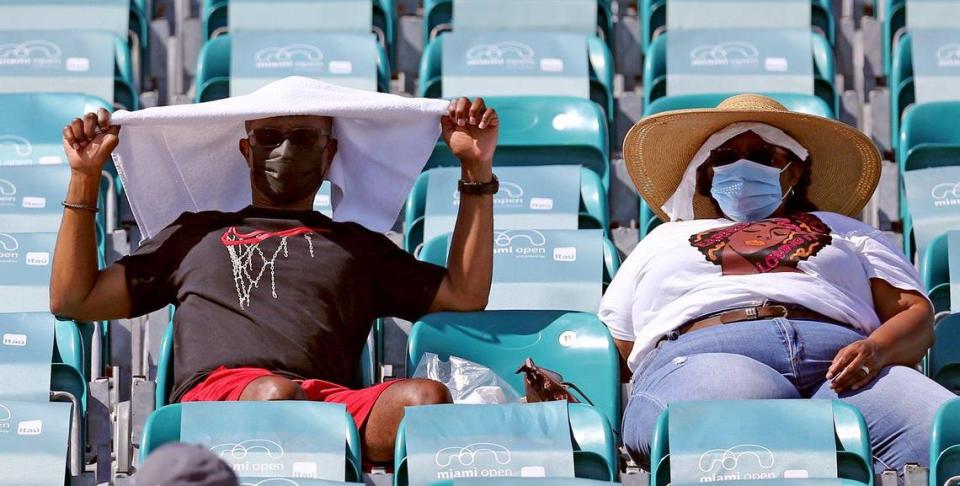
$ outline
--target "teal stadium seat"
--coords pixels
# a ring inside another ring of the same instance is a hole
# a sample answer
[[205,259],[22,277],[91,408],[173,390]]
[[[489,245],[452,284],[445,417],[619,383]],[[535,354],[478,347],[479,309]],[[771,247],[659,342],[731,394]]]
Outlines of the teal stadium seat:
[[[682,447],[674,443],[674,456],[696,454],[700,459],[700,472],[718,474],[727,479],[751,479],[734,484],[765,484],[755,479],[768,479],[761,476],[749,477],[751,463],[773,461],[778,454],[807,454],[806,464],[795,469],[822,467],[825,457],[836,457],[837,475],[833,477],[818,477],[809,471],[792,479],[769,480],[769,484],[809,485],[830,484],[874,485],[873,462],[867,427],[859,411],[842,401],[806,400],[783,400],[698,401],[672,404],[659,416],[651,444],[651,486],[697,484],[670,479],[673,475],[690,476],[694,471],[671,471],[671,463],[681,460],[671,456],[671,442],[682,442]],[[829,406],[824,422],[813,421],[823,405]],[[751,444],[748,449],[734,444]],[[703,483],[711,478],[700,478]],[[784,428],[792,429],[788,435]],[[705,464],[703,458],[712,459]],[[671,413],[678,416],[671,420]]]
[[[667,23],[667,4],[669,0],[637,0],[640,17],[641,40],[643,51],[647,52],[656,37],[665,32]],[[811,0],[811,26],[827,37],[831,44],[835,44],[835,24],[832,11],[832,3],[828,0]]]
[[894,49],[893,58],[889,76],[890,101],[891,141],[892,148],[895,154],[897,153],[901,136],[901,118],[909,105],[914,104],[916,99],[914,87],[912,48],[912,40],[910,34],[905,34]]
[[[823,36],[815,33],[812,37],[812,52],[814,71],[814,94],[824,100],[833,113],[837,113],[839,100],[834,84],[836,69],[831,46]],[[649,104],[667,96],[667,44],[669,37],[668,33],[657,37],[651,44],[644,59],[643,68],[645,101]]]
[[[207,41],[200,50],[197,69],[195,102],[203,102],[226,98],[230,96],[231,56],[231,34],[225,34],[213,38]],[[389,92],[390,74],[389,60],[382,46],[377,46],[377,87],[380,92]]]
[[[80,477],[85,463],[85,425],[88,395],[86,381],[82,373],[84,349],[79,331],[73,322],[57,322],[50,314],[43,312],[25,313],[0,313],[0,332],[3,336],[4,351],[0,355],[0,424],[0,430],[10,431],[11,424],[17,424],[16,433],[0,434],[0,471],[4,471],[4,481],[10,484],[66,484],[65,463],[70,477]],[[5,291],[0,291],[2,299],[15,298]],[[36,428],[29,427],[36,422]]]
[[[396,6],[394,0],[372,0],[372,22],[371,29],[377,36],[380,43],[390,54],[390,59],[395,61],[396,37]],[[229,0],[203,0],[201,8],[202,24],[202,38],[208,40],[223,34],[229,32]],[[274,23],[264,22],[263,30],[274,30],[287,28],[281,23]],[[264,4],[271,3],[267,0],[263,0]],[[297,29],[304,28],[301,26],[293,26]]]
[[[557,309],[594,313],[598,311],[602,295],[620,267],[619,255],[613,243],[599,230],[559,230],[503,229],[494,231],[493,280],[486,310]],[[421,260],[445,266],[452,234],[447,233],[428,240],[418,255]]]
[[[960,113],[960,101],[938,101],[911,105],[905,110],[900,126],[897,156],[898,164],[901,175],[908,171],[937,167],[960,166],[960,134],[944,121],[955,119]],[[904,250],[909,257],[914,254],[914,242],[911,237],[913,232],[913,219],[907,201],[905,183],[901,176],[901,217],[903,222]],[[909,37],[897,47],[909,49]],[[960,228],[942,227],[941,230],[956,229]]]
[[620,392],[619,357],[609,332],[594,314],[548,310],[536,311],[491,311],[468,313],[438,313],[425,316],[412,327],[408,342],[406,368],[408,374],[412,374],[424,353],[433,353],[445,360],[452,355],[483,365],[491,369],[523,396],[523,377],[514,373],[528,357],[533,359],[537,365],[560,373],[567,382],[575,384],[582,392],[573,391],[584,403],[592,403],[615,431],[620,429]]
[[[892,54],[902,37],[906,32],[906,0],[878,0],[885,3],[886,18],[882,20],[883,39],[882,54],[884,73],[889,76],[892,72]],[[892,83],[890,86],[895,87]]]
[[[275,401],[271,402],[196,402],[168,405],[153,412],[146,421],[140,453],[141,464],[161,445],[178,442],[195,443],[208,448],[231,465],[244,484],[261,484],[271,478],[284,480],[276,482],[288,485],[338,484],[343,481],[357,482],[361,480],[362,467],[359,435],[352,419],[342,404],[302,401]],[[343,479],[336,477],[339,466],[344,468]]]
[[[171,310],[171,320],[165,329],[161,341],[157,368],[155,394],[155,403],[157,408],[163,407],[169,404],[174,382],[174,362],[173,358],[174,336],[173,311]],[[358,383],[364,387],[373,385],[376,380],[377,356],[381,355],[382,343],[380,337],[382,333],[382,323],[377,320],[361,356],[361,362],[358,371]]]
[[[568,410],[571,444],[573,448],[573,457],[574,473],[576,477],[613,483],[617,477],[617,469],[616,442],[609,423],[597,409],[585,404],[568,404]],[[394,459],[395,465],[394,486],[409,486],[410,463],[408,461],[408,437],[416,426],[409,424],[410,420],[405,417],[398,428]],[[458,430],[458,425],[464,423],[460,420],[449,422],[446,438],[458,438],[458,443],[470,444],[476,440]],[[465,421],[470,419],[472,406],[448,405],[441,405],[433,407],[453,407],[454,411],[462,412]],[[431,486],[445,486],[460,483],[449,480],[439,480],[425,483]],[[498,446],[498,444],[473,444],[483,446]],[[522,479],[509,484],[523,484]],[[548,484],[565,484],[560,480]]]
[[[614,113],[613,81],[615,68],[610,50],[600,39],[590,36],[586,36],[590,83],[590,99],[600,106],[605,114],[608,121],[612,123]],[[442,91],[443,36],[439,36],[426,45],[420,62],[419,77],[419,96],[434,98],[440,98]],[[510,93],[503,93],[504,97]],[[501,117],[502,121],[507,118]]]
[[[452,30],[453,22],[453,0],[424,0],[423,5],[423,45],[427,45],[435,38],[444,32]],[[597,34],[606,41],[610,48],[614,49],[615,39],[614,24],[611,0],[597,0]],[[516,15],[516,13],[502,12],[503,16]],[[514,0],[520,2],[524,0]]]
[[950,310],[951,305],[950,292],[949,259],[948,248],[948,234],[944,233],[935,238],[928,246],[921,259],[919,267],[922,280],[928,296],[934,304],[934,308],[936,313]]
[[935,327],[935,342],[928,352],[926,367],[929,377],[954,393],[960,393],[960,344],[960,314],[951,314],[938,320]]
[[955,399],[946,403],[938,410],[932,425],[930,452],[929,486],[939,486],[955,484],[960,474],[960,420],[960,399]]
[[[550,176],[558,175],[556,166],[536,166],[519,168],[499,168],[498,172],[503,196],[495,196],[495,215],[508,209],[496,203],[498,197],[509,198],[521,198],[517,203],[518,209],[509,209],[510,224],[506,225],[501,221],[495,224],[500,229],[523,229],[530,218],[542,220],[547,208],[532,209],[531,204],[535,203],[537,197],[550,197],[550,210],[554,210],[554,201],[575,197],[579,200],[576,217],[571,214],[570,220],[576,219],[573,226],[567,227],[551,226],[552,229],[603,229],[606,233],[609,223],[606,192],[601,178],[598,174],[582,166],[575,172],[579,172],[579,196],[550,191],[561,184],[551,184]],[[429,217],[428,196],[432,191],[438,191],[445,201],[448,195],[455,195],[455,181],[448,177],[453,187],[431,184],[431,175],[445,170],[450,172],[448,176],[458,176],[460,169],[453,168],[427,170],[418,177],[408,197],[404,213],[404,248],[410,252],[415,252],[425,239],[425,226]],[[450,204],[445,207],[449,211],[443,215],[446,219],[455,215],[457,196],[453,196]],[[542,186],[531,188],[530,184],[545,182]],[[452,225],[442,232],[453,231]],[[519,185],[511,177],[518,177]]]
[[[572,97],[497,96],[484,98],[488,105],[497,109],[501,123],[497,149],[494,162],[495,166],[524,166],[549,164],[560,165],[580,165],[598,174],[606,191],[609,187],[610,173],[609,162],[610,156],[608,128],[601,108],[588,100]],[[460,163],[450,152],[444,143],[439,142],[424,168],[447,167],[459,167]],[[439,95],[439,88],[435,94]]]

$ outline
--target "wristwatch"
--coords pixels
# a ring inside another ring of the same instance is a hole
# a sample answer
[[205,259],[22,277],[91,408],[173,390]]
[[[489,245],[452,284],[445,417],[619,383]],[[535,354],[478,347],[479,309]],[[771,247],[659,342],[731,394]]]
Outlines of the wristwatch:
[[471,182],[460,179],[458,183],[458,191],[464,195],[491,195],[496,194],[499,190],[499,181],[496,175],[492,174],[492,180],[488,182]]

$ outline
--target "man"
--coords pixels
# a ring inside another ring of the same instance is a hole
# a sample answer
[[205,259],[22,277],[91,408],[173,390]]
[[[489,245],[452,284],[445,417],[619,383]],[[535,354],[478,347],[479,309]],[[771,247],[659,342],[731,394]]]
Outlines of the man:
[[97,266],[94,220],[101,169],[119,141],[119,126],[110,126],[108,112],[89,113],[64,128],[64,146],[72,172],[54,258],[50,291],[52,313],[81,320],[104,320],[145,314],[175,303],[175,375],[172,401],[217,400],[317,400],[344,403],[359,427],[368,461],[390,462],[397,428],[405,406],[450,402],[450,395],[442,384],[428,380],[401,380],[354,391],[344,386],[356,378],[359,357],[374,318],[393,315],[413,321],[428,312],[481,310],[486,306],[492,275],[492,195],[497,185],[491,166],[498,133],[499,118],[481,99],[452,101],[447,114],[441,119],[443,139],[462,164],[463,193],[446,269],[418,261],[395,246],[384,236],[356,224],[335,222],[312,210],[313,200],[337,150],[337,140],[331,138],[332,118],[317,116],[286,116],[246,121],[248,136],[238,144],[250,170],[252,205],[233,214],[213,211],[186,213],[145,243],[135,253],[100,271]]

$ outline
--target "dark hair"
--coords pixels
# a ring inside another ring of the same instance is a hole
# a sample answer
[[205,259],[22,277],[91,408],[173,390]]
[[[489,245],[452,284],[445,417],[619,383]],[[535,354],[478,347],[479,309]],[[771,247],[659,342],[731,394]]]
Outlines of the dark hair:
[[[808,200],[807,192],[812,180],[812,162],[809,156],[805,160],[801,160],[793,153],[788,151],[787,156],[791,162],[802,166],[803,170],[799,179],[792,189],[792,193],[785,199],[784,214],[789,214],[811,212],[818,210],[817,206]],[[722,214],[722,210],[711,194],[712,179],[707,178],[707,172],[711,166],[709,163],[703,163],[697,169],[696,190],[699,195],[709,198],[714,208],[718,213]]]

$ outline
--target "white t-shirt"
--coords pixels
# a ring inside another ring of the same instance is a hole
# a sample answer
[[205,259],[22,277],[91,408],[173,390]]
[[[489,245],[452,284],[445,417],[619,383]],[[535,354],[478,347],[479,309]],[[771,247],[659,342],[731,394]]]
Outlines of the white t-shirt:
[[800,305],[869,333],[881,325],[874,307],[869,279],[879,278],[900,289],[923,291],[916,270],[897,247],[878,230],[846,216],[825,212],[816,212],[785,218],[773,218],[751,223],[734,223],[726,218],[665,223],[643,239],[625,261],[604,296],[600,306],[599,317],[608,327],[614,339],[635,342],[628,363],[633,370],[662,336],[694,318],[732,308],[761,304],[766,300]]

